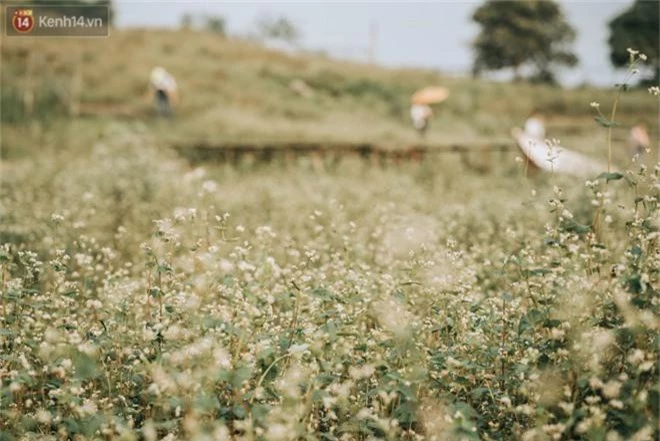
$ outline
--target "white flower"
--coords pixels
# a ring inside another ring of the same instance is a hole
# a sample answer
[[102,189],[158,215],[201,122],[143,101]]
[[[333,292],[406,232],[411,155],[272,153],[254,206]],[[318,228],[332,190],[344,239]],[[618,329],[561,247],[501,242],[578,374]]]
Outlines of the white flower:
[[308,344],[296,344],[298,345],[293,345],[289,348],[288,352],[292,354],[298,354],[303,353],[308,350],[309,346]]
[[207,180],[203,182],[202,186],[202,190],[208,193],[213,193],[217,190],[218,186],[218,185],[215,181],[211,180]]
[[660,96],[660,87],[658,86],[653,86],[648,88],[648,92],[652,95],[656,96]]
[[647,58],[646,54],[642,53],[639,54],[639,59],[643,60],[641,61],[646,61],[647,59]]
[[639,53],[639,51],[631,49],[632,48],[627,48],[627,52],[631,55],[635,55]]
[[590,105],[593,108],[597,108],[595,109],[599,108],[600,104],[598,102],[594,101],[595,102],[591,102]]

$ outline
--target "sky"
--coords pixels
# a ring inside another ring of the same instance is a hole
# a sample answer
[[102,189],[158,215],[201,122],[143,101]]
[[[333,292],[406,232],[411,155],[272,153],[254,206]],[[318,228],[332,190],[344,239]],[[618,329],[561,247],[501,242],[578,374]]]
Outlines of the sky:
[[[470,45],[480,30],[470,17],[482,1],[387,2],[357,1],[312,2],[254,1],[233,2],[214,0],[201,1],[167,0],[115,0],[117,27],[178,27],[183,13],[189,13],[196,17],[213,15],[225,17],[229,35],[244,36],[255,31],[257,22],[262,16],[286,17],[294,23],[301,33],[300,45],[305,49],[323,51],[333,57],[368,62],[371,46],[374,62],[388,67],[419,67],[435,69],[448,74],[466,75],[470,72],[473,55]],[[625,74],[612,68],[609,61],[608,32],[607,23],[631,5],[633,0],[564,0],[559,2],[568,21],[578,32],[573,48],[581,63],[576,68],[558,71],[560,82],[568,87],[588,83],[601,86],[609,86],[620,81]]]

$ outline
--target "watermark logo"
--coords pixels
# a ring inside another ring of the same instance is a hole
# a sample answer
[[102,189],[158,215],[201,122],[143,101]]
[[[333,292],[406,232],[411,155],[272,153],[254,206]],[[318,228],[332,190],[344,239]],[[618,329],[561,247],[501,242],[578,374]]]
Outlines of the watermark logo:
[[32,9],[16,9],[13,13],[11,22],[14,30],[19,33],[29,33],[34,28],[35,22],[35,18]]
[[110,15],[108,5],[56,5],[40,4],[36,5],[6,6],[5,11],[5,36],[12,37],[28,36],[33,37],[91,37],[108,36]]

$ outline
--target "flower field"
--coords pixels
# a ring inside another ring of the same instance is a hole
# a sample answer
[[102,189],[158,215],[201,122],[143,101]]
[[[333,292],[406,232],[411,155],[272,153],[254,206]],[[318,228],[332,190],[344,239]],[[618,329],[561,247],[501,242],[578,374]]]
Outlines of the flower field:
[[0,439],[247,440],[652,440],[658,438],[658,291],[660,263],[658,220],[660,168],[633,163],[627,171],[582,180],[550,175],[527,178],[511,156],[486,177],[465,169],[451,156],[384,170],[348,158],[334,170],[319,172],[302,161],[288,169],[275,165],[246,170],[218,166],[192,167],[131,125],[112,125],[86,154],[53,151],[3,169],[1,201]]

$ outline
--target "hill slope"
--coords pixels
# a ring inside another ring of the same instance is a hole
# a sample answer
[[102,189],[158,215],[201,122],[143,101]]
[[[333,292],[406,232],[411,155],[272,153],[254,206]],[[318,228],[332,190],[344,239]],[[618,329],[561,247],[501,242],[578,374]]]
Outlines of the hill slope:
[[[396,70],[361,64],[343,62],[311,54],[291,55],[267,49],[255,43],[220,37],[214,34],[190,31],[114,30],[108,39],[5,39],[2,50],[2,112],[6,133],[12,132],[8,124],[22,121],[30,110],[26,106],[26,93],[35,95],[32,113],[43,120],[72,112],[104,119],[127,119],[143,122],[159,136],[174,140],[252,141],[267,140],[359,141],[399,143],[414,142],[417,138],[408,121],[408,98],[415,89],[431,84],[440,84],[450,89],[451,97],[439,106],[428,137],[430,142],[507,136],[511,126],[520,123],[532,108],[540,107],[550,115],[549,127],[557,127],[559,134],[570,134],[576,125],[594,127],[588,102],[595,101],[610,102],[611,92],[592,89],[569,90],[524,84],[505,84],[444,76],[438,73],[420,70]],[[160,64],[176,76],[181,89],[182,101],[174,121],[164,123],[153,118],[147,83],[150,68]],[[654,122],[658,103],[644,97],[646,91],[634,91],[620,105],[621,114],[632,122],[642,114]],[[299,79],[312,88],[309,96],[298,93],[290,86]]]

